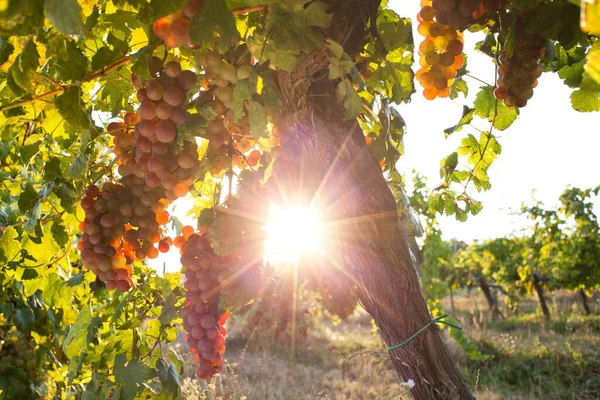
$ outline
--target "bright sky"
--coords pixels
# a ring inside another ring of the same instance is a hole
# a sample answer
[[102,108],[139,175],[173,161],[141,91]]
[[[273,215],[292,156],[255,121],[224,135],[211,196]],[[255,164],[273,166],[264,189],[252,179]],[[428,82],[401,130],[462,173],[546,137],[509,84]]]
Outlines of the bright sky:
[[[556,74],[544,74],[540,79],[533,97],[521,111],[521,115],[510,128],[503,132],[497,132],[503,151],[489,170],[492,189],[484,193],[475,193],[475,198],[483,202],[484,208],[480,214],[464,223],[456,221],[454,217],[441,217],[440,222],[445,239],[456,238],[469,242],[474,239],[483,239],[506,235],[528,223],[520,217],[509,215],[510,211],[519,209],[522,201],[531,201],[532,189],[536,190],[535,199],[543,201],[548,206],[556,204],[559,196],[568,185],[584,188],[600,185],[600,113],[578,113],[571,108],[569,96],[572,90],[565,86]],[[439,184],[439,161],[457,148],[461,139],[469,133],[479,134],[474,129],[467,127],[445,140],[443,130],[457,123],[461,115],[463,105],[471,105],[481,83],[465,77],[471,92],[466,100],[461,97],[452,101],[448,99],[425,100],[419,93],[414,93],[411,104],[399,106],[399,110],[408,124],[408,133],[405,137],[406,154],[400,161],[400,166],[403,171],[409,172],[414,169],[427,177],[429,187],[433,188]],[[474,45],[482,37],[475,34],[465,33],[465,48],[468,58],[468,70],[475,76],[487,82],[494,83],[494,67],[490,58],[473,50]],[[418,1],[390,0],[389,4],[400,16],[414,18],[419,10]],[[418,34],[415,24],[413,31],[416,47],[422,39]],[[489,130],[489,123],[475,124],[480,129]],[[600,212],[600,204],[595,208]]]

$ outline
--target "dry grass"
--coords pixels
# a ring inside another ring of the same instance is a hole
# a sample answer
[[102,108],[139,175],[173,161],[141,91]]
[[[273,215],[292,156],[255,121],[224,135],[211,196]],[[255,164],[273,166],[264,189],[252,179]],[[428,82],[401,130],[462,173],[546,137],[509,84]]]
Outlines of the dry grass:
[[[385,348],[378,336],[374,334],[369,316],[363,310],[358,310],[354,315],[336,326],[324,319],[310,331],[306,342],[297,344],[294,351],[290,345],[282,345],[255,334],[244,338],[241,333],[242,320],[233,320],[229,324],[225,371],[209,384],[193,379],[194,364],[188,352],[186,359],[186,379],[184,387],[184,399],[266,399],[411,399],[393,370],[389,358],[379,352]],[[600,318],[585,318],[573,303],[572,295],[556,294],[552,303],[555,314],[568,312],[568,316],[546,324],[536,310],[535,299],[528,299],[522,308],[528,312],[509,316],[507,320],[493,322],[488,320],[486,301],[474,292],[468,297],[463,292],[455,297],[455,309],[466,334],[478,344],[479,350],[491,357],[486,361],[469,361],[459,346],[449,338],[448,343],[478,399],[488,400],[507,399],[600,399]],[[180,350],[184,354],[187,348],[184,343]]]

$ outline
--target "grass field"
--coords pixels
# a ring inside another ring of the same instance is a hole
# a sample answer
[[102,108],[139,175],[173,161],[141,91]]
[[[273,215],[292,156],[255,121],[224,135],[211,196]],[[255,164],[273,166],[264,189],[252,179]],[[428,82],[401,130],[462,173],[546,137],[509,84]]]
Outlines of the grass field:
[[[469,361],[460,347],[446,334],[447,341],[464,375],[478,399],[490,400],[501,399],[600,399],[600,306],[597,298],[592,302],[593,316],[584,316],[572,293],[553,293],[549,298],[555,318],[546,324],[533,298],[522,303],[518,315],[508,313],[506,319],[490,322],[484,297],[473,291],[469,297],[465,292],[454,296],[456,316],[467,335],[488,358],[484,361]],[[378,335],[374,333],[369,315],[359,309],[351,317],[336,325],[325,318],[309,331],[306,340],[294,346],[279,344],[258,334],[242,335],[243,318],[229,322],[225,371],[209,384],[193,379],[194,365],[188,352],[186,359],[186,379],[184,387],[184,398],[192,399],[412,399],[393,370]],[[444,300],[445,309],[450,310],[449,298]],[[186,345],[182,344],[180,351],[185,354]]]

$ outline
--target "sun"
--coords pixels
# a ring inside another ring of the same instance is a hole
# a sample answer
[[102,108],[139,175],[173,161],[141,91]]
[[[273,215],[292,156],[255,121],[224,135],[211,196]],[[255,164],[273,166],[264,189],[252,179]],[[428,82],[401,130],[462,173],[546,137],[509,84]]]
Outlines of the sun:
[[315,210],[309,208],[295,207],[281,208],[272,204],[269,209],[269,217],[264,229],[267,233],[267,239],[265,242],[265,252],[264,256],[265,260],[273,264],[297,261],[300,256],[309,255],[318,251],[322,242],[322,234],[323,226]]

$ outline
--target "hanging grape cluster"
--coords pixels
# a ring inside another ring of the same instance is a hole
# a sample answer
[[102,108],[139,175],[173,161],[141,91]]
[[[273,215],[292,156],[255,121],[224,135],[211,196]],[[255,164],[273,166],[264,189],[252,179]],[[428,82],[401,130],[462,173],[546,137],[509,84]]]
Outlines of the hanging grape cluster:
[[458,70],[464,65],[464,58],[462,54],[464,43],[462,31],[488,12],[498,9],[497,0],[423,0],[421,9],[417,16],[419,22],[418,31],[424,38],[419,47],[419,63],[421,68],[416,72],[416,78],[424,89],[423,96],[428,100],[433,100],[437,97],[443,98],[449,96],[452,87]]
[[185,272],[186,281],[184,285],[187,290],[186,296],[187,306],[182,310],[183,326],[187,333],[187,342],[194,355],[195,360],[199,365],[197,373],[198,377],[205,380],[209,380],[223,369],[222,355],[225,351],[225,340],[226,330],[223,326],[230,314],[219,311],[220,279],[221,266],[225,261],[215,254],[210,242],[205,233],[194,232],[194,227],[187,226],[182,229],[182,235],[175,238],[174,245],[180,248],[182,266]]
[[184,45],[189,48],[196,48],[191,43],[189,35],[189,28],[191,20],[204,6],[204,0],[192,0],[180,10],[174,13],[161,18],[155,21],[153,25],[153,30],[156,36],[164,41],[165,45],[171,48],[176,48]]
[[121,183],[105,182],[100,189],[95,185],[88,186],[81,203],[85,213],[85,221],[79,225],[83,233],[77,247],[82,251],[81,256],[85,266],[97,275],[99,279],[105,283],[108,290],[117,289],[122,292],[128,291],[133,285],[131,264],[135,261],[142,261],[147,258],[156,258],[159,253],[159,243],[166,242],[162,225],[167,224],[169,216],[165,209],[169,202],[164,197],[164,190],[148,187],[142,178],[130,176],[124,178]]
[[545,42],[537,34],[526,32],[523,28],[523,24],[522,20],[518,20],[517,22],[512,55],[507,54],[506,49],[501,53],[499,59],[497,87],[494,92],[496,98],[503,101],[506,106],[511,107],[524,107],[533,95],[533,90],[538,84],[538,79],[542,73],[542,68],[540,65],[540,59],[544,56],[545,48]]
[[211,210],[206,210],[201,217],[201,224],[196,232],[191,226],[183,227],[181,236],[174,238],[174,245],[180,248],[181,262],[186,279],[185,283],[187,306],[182,310],[183,326],[187,333],[187,341],[196,361],[199,365],[197,374],[200,379],[208,380],[223,369],[222,355],[225,351],[225,342],[226,330],[223,326],[230,314],[222,309],[222,296],[230,296],[233,292],[237,297],[244,291],[251,298],[258,292],[262,283],[259,267],[262,261],[263,243],[266,235],[261,229],[267,203],[259,196],[249,194],[244,204],[237,198],[230,196],[223,207],[213,214]]
[[429,4],[425,5],[418,16],[425,21],[425,16],[435,15],[435,19],[440,23],[451,27],[458,30],[463,30],[470,26],[483,16],[489,12],[494,11],[499,9],[499,0],[434,0]]
[[[234,87],[239,82],[250,78],[253,71],[252,58],[245,45],[231,50],[223,55],[214,50],[200,53],[197,58],[197,63],[204,68],[205,72],[202,84],[203,88],[212,94],[211,107],[217,115],[205,131],[203,137],[209,140],[209,157],[213,160],[211,173],[216,177],[222,176],[232,165],[242,170],[256,166],[261,158],[261,153],[256,148],[257,141],[251,132],[248,113],[244,112],[238,120],[234,116]],[[215,40],[215,47],[219,43]]]
[[[8,377],[15,381],[12,385],[14,387],[5,388],[6,396],[17,393],[25,387],[29,387],[31,383],[38,384],[46,379],[45,369],[45,365],[38,365],[38,358],[36,354],[39,348],[32,337],[25,333],[18,331],[16,326],[13,326],[7,330],[0,330],[0,376],[4,377]],[[21,383],[20,387],[14,383]]]
[[106,129],[113,138],[113,149],[121,178],[115,182],[106,182],[100,187],[92,185],[87,188],[81,202],[86,217],[79,227],[83,233],[78,245],[84,265],[96,274],[109,290],[117,289],[123,293],[133,286],[131,263],[156,258],[160,252],[168,252],[171,242],[163,227],[170,219],[166,207],[175,199],[185,196],[195,180],[195,175],[199,166],[197,142],[182,140],[179,144],[177,127],[185,121],[187,113],[183,107],[187,92],[196,85],[196,75],[191,71],[182,71],[180,64],[172,60],[162,68],[162,61],[154,57],[148,68],[153,78],[142,84],[135,76],[131,79],[135,85],[140,86],[137,95],[141,103],[137,113],[126,113],[123,122],[111,122]]
[[144,178],[147,185],[152,188],[162,186],[166,191],[166,196],[170,201],[186,195],[194,181],[199,165],[196,142],[191,140],[182,140],[178,143],[178,127],[184,123],[187,117],[184,105],[188,93],[195,85],[197,81],[196,74],[189,70],[182,71],[181,65],[175,61],[170,61],[163,68],[161,59],[154,57],[150,65],[151,78],[137,91],[137,97],[140,102],[138,112],[140,120],[135,126],[134,132],[135,140],[135,150],[119,168],[119,172],[123,177],[132,174]]

